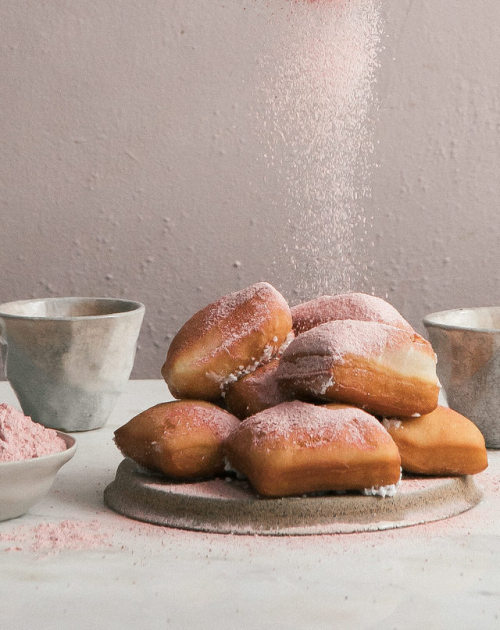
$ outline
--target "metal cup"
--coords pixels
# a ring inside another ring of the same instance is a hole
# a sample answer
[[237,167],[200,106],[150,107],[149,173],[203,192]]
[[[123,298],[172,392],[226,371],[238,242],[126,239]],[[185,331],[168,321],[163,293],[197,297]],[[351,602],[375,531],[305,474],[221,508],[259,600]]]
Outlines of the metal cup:
[[500,419],[499,415],[500,395],[500,307],[482,307],[478,308],[464,308],[428,314],[423,321],[427,329],[431,343],[438,357],[437,371],[446,393],[449,406],[473,421],[483,433],[487,448],[500,448]]
[[17,395],[24,413],[45,426],[66,431],[82,431],[99,428],[105,424],[119,395],[127,383],[134,363],[137,341],[145,310],[144,305],[138,302],[118,299],[70,297],[25,300],[0,304],[0,340],[6,376]]

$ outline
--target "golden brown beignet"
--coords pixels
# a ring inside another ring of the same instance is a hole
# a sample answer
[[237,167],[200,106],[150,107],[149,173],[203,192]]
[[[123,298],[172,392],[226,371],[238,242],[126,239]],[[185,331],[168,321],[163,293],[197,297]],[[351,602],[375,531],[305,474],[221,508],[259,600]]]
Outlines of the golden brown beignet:
[[260,367],[227,386],[225,396],[225,401],[227,409],[239,418],[245,418],[256,413],[285,401],[291,400],[290,396],[285,393],[280,389],[276,376],[279,359],[273,359],[272,361]]
[[408,472],[435,475],[462,475],[479,473],[486,468],[488,464],[484,438],[475,424],[460,414],[448,408],[440,406],[435,410],[418,418],[384,419],[383,424],[395,441],[400,452],[403,470]]
[[177,479],[190,479],[213,476],[224,471],[223,441],[240,425],[239,420],[229,413],[208,402],[191,400],[184,400],[158,404],[142,412],[115,431],[115,443],[123,454],[150,470],[161,472],[170,477]]
[[436,373],[436,356],[430,344],[417,333],[375,322],[347,320],[337,320],[320,325],[298,336],[288,347],[281,358],[276,376],[282,388],[300,398],[346,402],[375,414],[405,416],[428,413],[436,408],[440,386]]
[[280,404],[248,418],[226,440],[225,449],[228,460],[235,469],[246,475],[257,492],[264,496],[284,496],[323,491],[361,490],[367,488],[396,484],[400,477],[400,457],[396,445],[377,419],[361,410],[352,408],[340,409],[331,409],[297,401]]
[[291,332],[292,325],[290,310],[283,296],[268,283],[262,282],[226,296],[202,309],[183,325],[170,345],[162,373],[173,396],[177,398],[189,398],[209,400],[219,400],[226,385],[251,371],[277,354]]
[[373,321],[394,326],[413,332],[413,328],[392,305],[380,298],[362,293],[349,293],[330,296],[326,295],[295,306],[291,308],[294,332],[297,335],[329,321],[350,319],[354,320]]

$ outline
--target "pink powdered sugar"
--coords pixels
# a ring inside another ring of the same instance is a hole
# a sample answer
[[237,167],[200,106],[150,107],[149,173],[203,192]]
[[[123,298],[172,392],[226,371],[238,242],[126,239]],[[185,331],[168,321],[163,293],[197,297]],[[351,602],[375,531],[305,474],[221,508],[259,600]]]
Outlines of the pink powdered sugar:
[[242,422],[232,439],[237,439],[237,433],[250,430],[254,445],[267,447],[278,446],[286,442],[288,447],[293,446],[311,448],[335,442],[352,445],[359,449],[374,448],[373,439],[377,435],[377,443],[390,442],[391,438],[375,417],[357,408],[347,408],[333,409],[297,401],[283,403],[254,415]]
[[[288,306],[282,295],[271,285],[266,282],[259,282],[244,289],[224,296],[206,308],[206,315],[203,322],[203,328],[205,332],[215,325],[221,331],[222,342],[217,351],[221,348],[228,348],[245,336],[261,328],[270,316],[269,304],[279,303],[284,310],[288,310]],[[236,310],[245,305],[251,303],[252,307],[251,312],[245,322],[237,321],[233,322],[232,318]]]
[[370,358],[381,354],[387,349],[395,349],[412,341],[413,334],[390,325],[369,321],[343,320],[337,320],[322,324],[298,336],[289,346],[282,356],[282,363],[304,356],[330,357],[334,361],[341,362],[346,355],[352,355]]
[[[257,399],[259,403],[265,406],[271,406],[275,405],[279,402],[284,402],[286,398],[279,388],[276,377],[276,373],[279,363],[279,359],[273,359],[272,361],[259,367],[254,371],[243,377],[242,382],[251,391],[251,395]],[[235,385],[236,391],[239,385]]]
[[0,533],[0,542],[14,543],[13,545],[5,548],[4,551],[23,551],[55,553],[65,550],[86,550],[106,546],[110,546],[108,534],[102,531],[98,520],[88,521],[65,520],[58,523],[41,523],[33,527],[19,527],[8,533]]
[[331,296],[325,295],[295,306],[291,309],[294,331],[298,334],[324,323],[335,320],[353,320],[372,321],[392,325],[413,332],[412,327],[391,304],[380,298],[371,295],[360,293],[348,293]]
[[35,458],[66,450],[66,444],[56,431],[36,423],[19,411],[3,402],[0,406],[0,462],[11,462]]
[[332,376],[332,368],[336,365],[342,364],[346,355],[353,355],[369,358],[378,356],[388,349],[394,349],[403,344],[411,341],[412,334],[399,328],[375,322],[348,320],[335,320],[318,326],[298,335],[283,354],[277,373],[278,381],[285,383],[290,382],[296,384],[303,380],[307,381],[309,390],[317,395],[322,396],[333,383]]
[[193,401],[175,401],[164,405],[179,406],[179,414],[175,417],[171,416],[165,429],[164,433],[168,434],[170,430],[175,429],[180,426],[187,430],[194,430],[197,428],[208,428],[218,439],[223,440],[227,438],[239,425],[238,419],[230,413],[214,405],[207,403],[200,403]]

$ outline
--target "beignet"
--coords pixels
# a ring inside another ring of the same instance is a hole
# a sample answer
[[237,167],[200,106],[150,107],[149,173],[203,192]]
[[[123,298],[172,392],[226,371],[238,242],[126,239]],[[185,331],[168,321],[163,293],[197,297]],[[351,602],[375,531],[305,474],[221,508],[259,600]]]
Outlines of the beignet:
[[173,396],[177,398],[191,398],[215,401],[221,397],[227,384],[250,372],[276,355],[292,333],[292,324],[290,310],[283,296],[268,283],[261,282],[221,298],[198,312],[185,323],[171,342],[162,373]]
[[388,433],[377,419],[363,411],[355,408],[333,409],[297,401],[282,403],[248,418],[230,435],[225,444],[225,452],[231,466],[248,477],[249,481],[258,493],[264,496],[285,496],[322,491],[362,490],[366,488],[385,486],[396,484],[400,477],[400,457],[397,447]]
[[320,325],[296,337],[284,352],[277,371],[277,377],[281,387],[290,394],[299,398],[350,403],[375,414],[405,416],[428,413],[436,408],[440,386],[436,373],[436,356],[430,344],[418,334],[392,326],[375,322],[347,320],[337,320]]
[[384,419],[383,424],[398,446],[401,457],[403,470],[408,472],[432,475],[462,475],[479,473],[487,467],[488,463],[484,437],[474,423],[462,415],[446,407],[438,406],[436,410],[417,418]]
[[208,402],[191,400],[183,400],[158,404],[142,412],[115,431],[115,442],[122,453],[144,467],[164,474],[175,479],[190,479],[211,477],[224,471],[223,442],[240,424],[238,419],[226,411]]

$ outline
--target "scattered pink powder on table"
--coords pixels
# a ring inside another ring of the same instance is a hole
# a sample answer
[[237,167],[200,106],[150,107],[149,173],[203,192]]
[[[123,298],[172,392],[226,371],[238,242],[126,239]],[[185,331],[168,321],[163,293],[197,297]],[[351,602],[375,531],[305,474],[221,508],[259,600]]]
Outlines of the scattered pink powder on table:
[[3,402],[0,406],[0,462],[9,462],[30,459],[66,450],[66,444],[56,431],[34,422],[21,412]]
[[110,545],[108,535],[101,530],[98,520],[88,521],[66,520],[57,523],[41,523],[33,527],[19,527],[10,532],[0,534],[0,542],[12,542],[13,546],[5,548],[4,551],[23,551],[57,553],[64,550],[87,550]]

